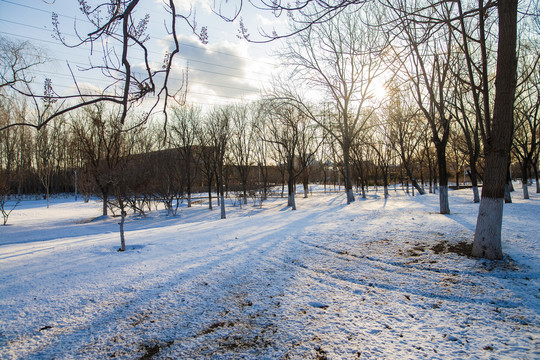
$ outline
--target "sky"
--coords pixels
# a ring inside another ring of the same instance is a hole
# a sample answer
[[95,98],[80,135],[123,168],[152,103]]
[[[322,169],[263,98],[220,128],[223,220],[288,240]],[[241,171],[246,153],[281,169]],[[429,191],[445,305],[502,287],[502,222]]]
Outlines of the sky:
[[[273,55],[280,43],[256,44],[238,38],[239,18],[234,22],[227,22],[214,13],[219,11],[225,16],[233,16],[240,2],[230,1],[220,4],[211,0],[193,0],[192,5],[187,1],[178,1],[179,12],[185,14],[194,13],[198,28],[208,26],[208,44],[202,44],[185,23],[179,22],[177,32],[181,45],[172,76],[172,88],[180,86],[183,71],[188,68],[188,84],[187,103],[203,106],[227,103],[235,101],[255,99],[279,68],[279,60]],[[65,0],[0,0],[0,36],[13,40],[30,42],[43,50],[50,61],[33,72],[35,93],[41,93],[45,76],[51,78],[55,92],[62,95],[74,92],[74,85],[67,62],[76,76],[78,85],[83,88],[103,87],[105,83],[99,72],[79,71],[91,63],[96,64],[101,60],[101,46],[91,49],[87,47],[68,48],[53,38],[52,13],[57,13],[62,33],[68,43],[76,44],[75,29],[82,33],[89,29],[89,23],[78,8],[78,2]],[[137,16],[151,15],[148,27],[150,60],[154,65],[162,62],[166,51],[172,44],[164,26],[165,13],[162,0],[141,0],[137,8]],[[284,29],[286,25],[285,15],[277,19],[270,13],[266,13],[244,6],[242,10],[242,18],[253,38],[260,37],[256,35],[261,28],[269,32],[274,28]],[[142,65],[142,55],[135,57],[135,68]]]

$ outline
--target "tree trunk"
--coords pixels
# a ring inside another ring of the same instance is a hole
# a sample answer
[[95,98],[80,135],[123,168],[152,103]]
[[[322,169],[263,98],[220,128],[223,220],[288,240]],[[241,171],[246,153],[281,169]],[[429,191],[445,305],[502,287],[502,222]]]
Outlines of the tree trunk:
[[439,196],[440,210],[440,214],[450,214],[449,200],[448,195],[448,177],[446,163],[446,153],[444,144],[440,143],[441,144],[436,144],[437,156],[438,165],[439,173]]
[[475,203],[479,203],[480,201],[479,193],[478,188],[478,180],[476,166],[472,165],[471,164],[471,169],[468,173],[469,176],[471,181],[473,193],[473,202]]
[[225,204],[224,192],[222,192],[220,196],[221,201],[220,204],[221,215],[221,219],[226,219],[226,215]]
[[211,210],[213,209],[212,200],[212,190],[211,181],[209,181],[208,188],[208,194],[209,206],[209,210]]
[[191,176],[191,152],[187,152],[189,153],[185,155],[186,161],[186,166],[187,194],[187,206],[189,209],[192,205],[191,194],[192,193],[191,184],[192,180]]
[[284,170],[281,175],[282,175],[282,181],[281,194],[281,198],[285,197],[284,196],[285,179],[285,177]]
[[288,201],[290,205],[292,210],[296,210],[295,195],[294,191],[290,193],[289,192]]
[[126,213],[123,206],[121,206],[121,219],[119,224],[120,228],[120,234],[121,246],[119,250],[117,251],[125,251],[126,249],[124,231],[124,226]]
[[533,163],[533,169],[535,174],[536,186],[536,193],[540,193],[540,187],[539,176],[538,165],[537,167],[538,162],[537,161]]
[[510,164],[508,164],[507,171],[507,175],[505,187],[504,200],[505,203],[512,203],[512,201],[511,192],[514,190],[512,185],[512,181],[510,173]]
[[223,174],[223,167],[221,164],[219,167],[219,194],[221,201],[220,200],[221,215],[221,219],[226,219],[225,202],[224,193]]
[[344,168],[345,184],[345,188],[347,196],[347,204],[351,204],[350,203],[355,201],[354,194],[353,194],[351,177],[350,162],[350,150],[349,148],[344,146],[342,149],[343,150]]
[[[425,191],[421,188],[416,180],[415,180],[409,167],[407,165],[406,169],[406,173],[408,178],[411,182],[413,188],[416,188],[418,192],[420,195],[424,195],[425,193]],[[407,184],[407,193],[409,193],[408,186],[408,181]],[[413,195],[414,197],[414,192]]]
[[107,216],[108,214],[108,205],[107,207],[108,201],[108,192],[106,189],[102,189],[103,202],[102,207],[102,214],[103,216]]
[[530,199],[528,189],[528,178],[529,180],[528,171],[528,165],[529,161],[525,158],[524,160],[523,158],[522,173],[522,185],[523,195],[523,199]]
[[530,199],[528,189],[528,183],[524,181],[522,181],[523,195],[523,199]]
[[510,184],[507,183],[505,186],[504,201],[504,202],[508,204],[512,203],[511,189]]
[[288,178],[287,182],[288,190],[288,206],[292,207],[292,210],[296,210],[295,198],[294,177],[293,171],[295,171],[291,168],[289,169],[288,170]]
[[514,102],[516,83],[516,70],[517,66],[516,53],[517,23],[517,0],[498,0],[499,22],[499,34],[495,98],[492,129],[485,148],[486,154],[486,169],[472,252],[473,256],[491,259],[503,259],[501,240],[504,192],[508,168],[507,166],[512,139]]
[[472,187],[473,195],[473,202],[475,203],[479,203],[480,201],[478,186],[477,185],[473,185]]

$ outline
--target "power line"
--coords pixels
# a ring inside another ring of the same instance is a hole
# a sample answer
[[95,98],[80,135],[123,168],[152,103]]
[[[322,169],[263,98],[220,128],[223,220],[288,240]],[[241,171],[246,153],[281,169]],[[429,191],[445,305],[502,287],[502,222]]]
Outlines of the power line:
[[[204,73],[211,74],[219,75],[238,79],[254,81],[257,82],[262,80],[248,77],[243,77],[235,75],[222,72],[214,71],[198,67],[189,67],[187,68]],[[27,36],[10,33],[4,31],[0,31],[0,34],[3,34],[16,37],[38,41],[42,40]],[[89,64],[75,61],[70,61],[71,64],[87,67]],[[227,66],[194,60],[194,62],[200,62],[209,64],[215,66],[227,67]],[[66,59],[54,58],[53,56],[52,60],[60,61],[64,61]],[[42,42],[52,43],[57,44],[55,42],[43,40]],[[235,70],[243,71],[243,69],[229,67]],[[134,60],[142,61],[143,59],[134,58]],[[266,76],[271,76],[268,74],[257,73]],[[193,61],[191,60],[187,59],[188,61]],[[253,73],[257,74],[256,72]]]
[[[242,59],[267,65],[274,66],[275,64],[268,62],[239,55],[231,54],[226,52],[220,51],[213,51],[213,52],[224,55]],[[41,12],[49,14],[52,16],[53,12],[37,8],[32,6],[16,3],[12,1],[6,0],[0,0],[1,1],[12,5],[19,6],[27,8]],[[83,18],[81,19],[63,14],[54,12],[59,16],[91,24],[92,23],[88,21]],[[15,23],[22,26],[27,26],[35,28],[39,30],[45,30],[31,25],[9,21]],[[180,44],[187,47],[198,49],[202,49],[194,45],[189,44],[185,43]],[[77,37],[73,34],[65,34],[70,36]],[[44,29],[51,32],[53,30]],[[41,39],[34,39],[39,41]]]
[[[253,92],[256,90],[250,90],[245,88],[226,85],[220,85],[220,84],[201,82],[199,81],[195,83],[198,85],[204,85],[213,87],[217,87],[227,89],[243,91],[249,92]],[[101,85],[106,86],[111,84],[107,82],[106,83],[105,79],[99,80],[94,77],[82,76],[77,76],[77,80],[87,80],[95,82],[100,82]],[[69,79],[73,78],[69,75],[56,72],[48,72],[47,75],[53,75]],[[35,70],[28,70],[27,73],[29,74],[42,75],[42,72]],[[181,81],[184,79],[180,78],[171,77],[170,80],[175,81]],[[70,86],[65,86],[68,87]]]
[[[239,71],[244,71],[245,69],[214,63],[196,59],[181,55],[184,60],[189,62],[193,62],[217,67]],[[48,43],[50,44],[59,45],[58,42],[53,41],[49,40],[44,40],[33,37],[22,35],[10,33],[4,31],[0,31],[0,33],[7,35],[31,40]],[[0,18],[0,21],[11,23],[23,26],[27,26],[35,29],[44,30],[38,27],[24,24]],[[196,70],[201,71],[228,76],[233,76],[233,75],[207,70],[200,69],[195,68]],[[270,74],[253,71],[251,71],[253,74],[265,76],[270,76]],[[149,51],[149,53],[162,56],[164,54],[152,51]],[[255,79],[245,77],[243,78],[247,80],[258,81],[261,79]],[[134,60],[143,61],[145,59],[135,57]],[[103,51],[99,50],[93,50],[102,54],[103,54]],[[63,59],[54,58],[52,59],[62,61]],[[79,63],[77,64],[84,65],[88,64]],[[188,45],[183,43],[182,43],[182,45]],[[241,78],[237,76],[233,77]]]

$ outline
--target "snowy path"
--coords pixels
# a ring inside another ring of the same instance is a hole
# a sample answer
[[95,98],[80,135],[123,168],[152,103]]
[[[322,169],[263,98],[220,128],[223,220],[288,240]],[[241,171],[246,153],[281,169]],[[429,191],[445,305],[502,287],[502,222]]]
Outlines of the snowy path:
[[[128,221],[128,252],[118,253],[117,225],[113,219],[91,222],[80,221],[99,215],[99,204],[58,204],[48,209],[23,207],[13,218],[13,225],[0,230],[0,359],[84,358],[161,359],[172,358],[251,358],[256,359],[299,358],[519,358],[532,359],[540,357],[540,312],[539,287],[540,199],[537,195],[528,203],[518,201],[505,209],[505,250],[512,258],[501,262],[486,262],[457,255],[471,238],[477,205],[469,203],[467,191],[452,192],[452,216],[436,215],[436,195],[412,198],[396,192],[386,201],[374,196],[346,207],[343,195],[320,195],[298,201],[299,211],[286,210],[280,198],[265,203],[262,210],[250,207],[230,209],[228,220],[214,220],[218,214],[199,207],[184,210],[180,218],[156,216]],[[74,210],[81,214],[78,222],[72,219]]]

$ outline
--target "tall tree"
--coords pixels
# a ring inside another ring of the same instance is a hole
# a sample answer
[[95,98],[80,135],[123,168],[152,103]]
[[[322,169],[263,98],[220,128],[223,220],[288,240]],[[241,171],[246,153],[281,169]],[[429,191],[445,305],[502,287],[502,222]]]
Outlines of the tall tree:
[[121,159],[121,133],[118,128],[119,124],[117,115],[113,110],[106,107],[104,103],[100,103],[83,109],[79,112],[72,114],[73,130],[77,141],[80,145],[81,154],[84,160],[85,171],[83,175],[87,175],[98,188],[103,201],[102,208],[102,213],[104,217],[108,214],[108,208],[109,198],[112,194],[114,182],[114,178],[113,174]]
[[419,150],[424,134],[428,129],[417,109],[413,105],[414,100],[408,99],[405,92],[397,88],[392,88],[389,92],[389,98],[384,109],[385,115],[384,130],[387,132],[388,146],[392,146],[398,155],[405,170],[406,174],[412,185],[421,194],[425,193],[424,189],[419,185],[417,180],[414,175],[414,159]]
[[192,196],[192,191],[193,183],[196,177],[195,169],[196,153],[196,136],[201,118],[201,109],[192,106],[187,107],[177,107],[173,109],[172,127],[171,142],[180,155],[180,160],[182,164],[184,181],[186,187],[187,197],[187,206],[191,208]]
[[384,72],[383,61],[385,44],[383,34],[375,29],[368,29],[364,24],[366,13],[350,8],[342,11],[327,21],[298,34],[289,41],[287,49],[283,54],[286,64],[294,69],[293,75],[309,88],[322,91],[326,102],[330,101],[335,108],[337,116],[331,118],[332,122],[329,123],[307,109],[298,101],[299,108],[322,127],[334,138],[341,148],[344,172],[344,178],[348,204],[354,201],[351,171],[351,148],[355,139],[363,131],[372,112],[365,112],[366,105],[373,101],[374,80]]
[[253,108],[248,104],[236,104],[232,110],[230,146],[230,150],[231,158],[239,176],[242,188],[243,203],[247,205],[247,191],[251,165],[253,164],[253,145],[255,135],[253,125]]
[[[394,14],[394,20],[392,24],[396,37],[402,41],[403,49],[397,46],[393,47],[395,61],[399,66],[395,72],[405,74],[405,80],[412,86],[412,92],[418,106],[429,126],[437,153],[437,162],[439,174],[439,202],[441,214],[450,214],[448,194],[448,178],[446,156],[446,149],[450,133],[451,116],[446,106],[451,91],[450,87],[453,46],[452,28],[450,23],[450,19],[453,11],[453,3],[444,1],[434,3],[428,1],[425,7],[416,8],[420,5],[413,1],[402,0],[388,5]],[[438,21],[424,21],[432,18]]]
[[224,171],[225,163],[229,150],[230,131],[232,114],[233,110],[231,106],[224,106],[222,107],[216,107],[209,116],[206,125],[210,141],[210,145],[213,149],[214,159],[214,164],[216,171],[215,175],[217,176],[218,184],[218,196],[220,197],[221,219],[226,219],[224,183]]
[[[493,112],[493,118],[485,117],[484,122],[485,134],[484,143],[486,162],[485,173],[472,253],[474,256],[492,259],[501,259],[503,255],[502,251],[501,238],[504,196],[507,173],[507,167],[512,139],[514,120],[514,99],[515,95],[517,63],[516,54],[517,32],[517,16],[518,0],[499,0],[497,4],[499,19],[499,36],[497,54],[497,71],[495,83],[496,88]],[[484,17],[484,11],[481,11],[479,16]]]
[[310,124],[309,119],[295,106],[286,101],[278,100],[271,100],[268,105],[268,115],[271,119],[269,123],[269,138],[265,140],[273,145],[279,157],[278,161],[282,164],[287,174],[288,204],[293,210],[296,210],[295,190],[296,186],[296,181],[305,169],[305,164],[310,162],[310,158],[314,156],[316,152],[312,152],[303,166],[298,160],[298,155],[303,139],[304,134],[309,133],[313,133],[313,124]]

